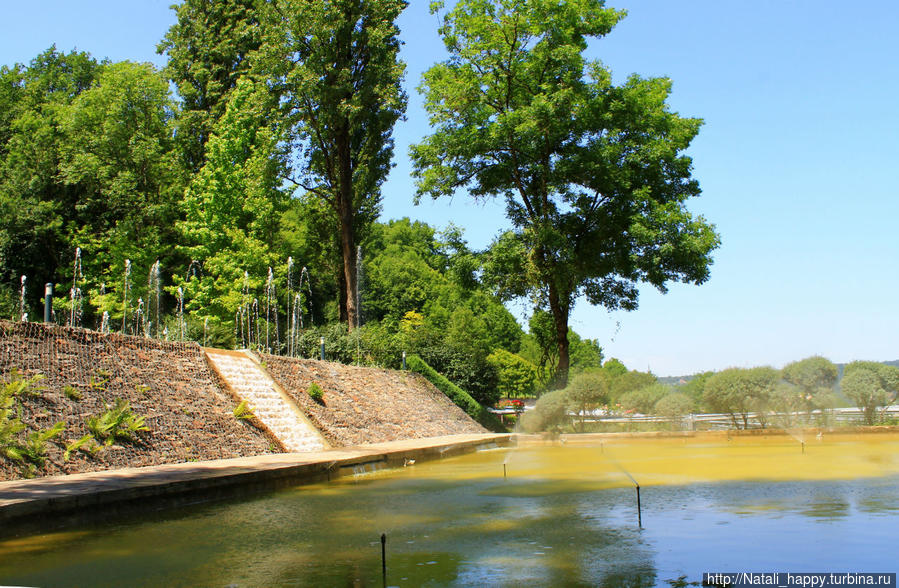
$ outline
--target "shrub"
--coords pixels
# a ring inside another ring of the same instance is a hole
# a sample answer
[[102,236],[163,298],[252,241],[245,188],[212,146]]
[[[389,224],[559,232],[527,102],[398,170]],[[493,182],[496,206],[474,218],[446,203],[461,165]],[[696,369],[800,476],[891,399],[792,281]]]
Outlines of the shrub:
[[412,355],[407,358],[407,366],[409,370],[420,374],[446,395],[476,421],[486,428],[493,431],[501,431],[506,430],[497,417],[488,411],[469,394],[436,371],[417,355]]
[[314,382],[310,384],[307,390],[308,395],[317,403],[322,403],[323,399],[323,390]]
[[109,446],[120,440],[135,443],[137,439],[136,434],[141,431],[146,431],[150,429],[144,425],[145,417],[139,416],[133,413],[128,402],[122,399],[116,399],[114,406],[101,415],[89,417],[87,424],[87,428],[96,439]]
[[248,420],[253,419],[255,415],[246,400],[242,400],[233,410],[233,414],[237,419],[244,420]]
[[532,396],[535,392],[537,377],[537,369],[535,365],[520,356],[501,349],[497,349],[487,357],[487,361],[497,372],[497,391],[501,397],[513,397]]

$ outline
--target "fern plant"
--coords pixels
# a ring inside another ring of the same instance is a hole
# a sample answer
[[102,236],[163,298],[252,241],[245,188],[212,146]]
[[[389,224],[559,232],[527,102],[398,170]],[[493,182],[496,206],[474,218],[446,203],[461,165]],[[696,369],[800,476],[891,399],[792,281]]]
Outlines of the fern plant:
[[233,410],[233,415],[237,418],[243,420],[248,420],[254,418],[255,414],[254,414],[252,409],[246,400],[242,400]]
[[[68,461],[73,453],[80,450],[92,456],[96,455],[100,448],[92,434],[89,433],[81,438],[67,445],[63,455],[64,461]],[[87,445],[92,442],[94,443],[91,445]]]
[[122,399],[116,399],[114,406],[102,414],[89,417],[87,427],[90,432],[97,440],[102,441],[105,446],[109,446],[120,440],[134,443],[138,440],[136,434],[141,431],[149,431],[145,424],[145,417],[136,415],[131,409],[130,403]]

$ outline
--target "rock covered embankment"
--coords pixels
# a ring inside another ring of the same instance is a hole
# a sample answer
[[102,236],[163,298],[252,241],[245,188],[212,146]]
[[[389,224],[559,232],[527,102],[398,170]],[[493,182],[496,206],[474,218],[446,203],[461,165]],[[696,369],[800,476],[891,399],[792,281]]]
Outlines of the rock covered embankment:
[[[14,434],[14,442],[21,448],[35,432],[49,430],[56,422],[64,422],[64,432],[46,442],[44,464],[33,468],[29,475],[44,476],[202,460],[252,456],[283,451],[283,445],[257,419],[241,420],[232,413],[240,399],[233,396],[209,364],[202,348],[194,343],[181,343],[38,324],[0,321],[0,386],[17,377],[43,376],[38,394],[20,396],[10,417],[21,421],[27,429]],[[487,432],[435,387],[417,374],[265,355],[261,356],[270,374],[334,447],[445,435]],[[65,449],[89,433],[88,420],[99,417],[124,400],[135,416],[144,417],[147,430],[136,433],[134,443],[120,438],[110,445],[88,443],[65,459]],[[21,478],[28,468],[0,452],[0,481]],[[306,392],[313,381],[324,391],[322,402],[316,402]]]
[[[263,354],[261,358],[271,375],[297,403],[334,447],[455,434],[488,432],[421,376],[414,373],[344,365],[314,360],[297,359]],[[315,401],[306,391],[313,382],[323,390],[322,402]]]
[[[65,423],[64,431],[46,444],[47,455],[45,465],[34,470],[33,475],[41,476],[191,461],[249,456],[282,451],[277,441],[251,423],[235,418],[232,412],[237,402],[219,387],[201,348],[196,343],[178,343],[37,324],[0,321],[0,381],[8,383],[14,370],[26,378],[41,374],[39,394],[21,397],[19,418],[28,428],[18,435],[23,442],[30,432],[50,429],[58,420]],[[64,459],[65,447],[88,433],[87,420],[105,413],[119,399],[127,401],[135,415],[145,417],[146,431],[137,433],[137,443],[117,442],[94,453],[81,450]],[[0,455],[0,480],[22,477],[22,468],[14,461]]]

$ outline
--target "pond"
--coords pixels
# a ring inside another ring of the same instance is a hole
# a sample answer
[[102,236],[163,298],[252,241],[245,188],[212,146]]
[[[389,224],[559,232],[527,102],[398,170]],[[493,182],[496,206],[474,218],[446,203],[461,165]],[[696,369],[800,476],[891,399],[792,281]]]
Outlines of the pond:
[[[524,445],[515,449],[499,449],[270,493],[248,500],[198,505],[144,515],[112,524],[92,525],[0,541],[0,584],[51,586],[179,586],[382,585],[380,534],[386,533],[388,586],[519,586],[523,585],[664,586],[682,577],[697,582],[703,572],[762,571],[895,572],[895,534],[899,524],[899,434],[869,434],[803,439],[784,436],[769,437],[632,439]],[[641,485],[642,528],[638,527],[634,479]]]

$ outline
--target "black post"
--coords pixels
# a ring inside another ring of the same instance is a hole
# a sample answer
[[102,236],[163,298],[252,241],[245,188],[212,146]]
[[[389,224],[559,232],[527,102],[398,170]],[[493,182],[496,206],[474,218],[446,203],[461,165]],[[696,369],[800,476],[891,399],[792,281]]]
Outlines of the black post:
[[381,537],[382,571],[382,578],[385,588],[387,584],[386,561],[386,534],[382,533]]
[[406,357],[406,353],[404,350],[402,353],[402,369],[405,370],[407,369]]
[[804,455],[805,445],[804,441],[801,441],[801,451]]
[[320,358],[323,362],[325,359],[325,339],[323,335],[321,338],[320,336]]
[[504,478],[505,480],[507,476],[506,469],[506,465],[504,462],[503,467],[504,474]]
[[638,527],[642,529],[642,516],[641,507],[640,488],[639,484],[636,484],[637,510],[638,508]]
[[53,287],[53,283],[45,283],[45,294],[44,317],[44,322],[49,324],[52,320],[52,307]]

